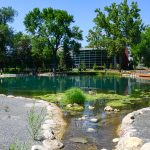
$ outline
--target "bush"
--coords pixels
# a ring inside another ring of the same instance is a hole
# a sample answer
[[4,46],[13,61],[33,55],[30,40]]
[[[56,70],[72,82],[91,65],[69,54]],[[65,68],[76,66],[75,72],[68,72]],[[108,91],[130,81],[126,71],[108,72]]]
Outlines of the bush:
[[39,114],[36,112],[35,106],[33,106],[29,112],[28,111],[27,115],[28,129],[29,133],[33,140],[37,140],[40,132],[41,131],[41,127],[42,123],[44,120],[45,114],[43,109],[41,110]]
[[94,63],[93,68],[93,70],[98,70],[98,65],[97,67],[96,63]]
[[78,88],[72,88],[68,90],[65,92],[65,99],[67,103],[71,103],[71,104],[75,103],[79,104],[83,104],[85,100],[85,96],[82,90]]
[[113,66],[111,62],[109,68],[109,69],[113,69]]

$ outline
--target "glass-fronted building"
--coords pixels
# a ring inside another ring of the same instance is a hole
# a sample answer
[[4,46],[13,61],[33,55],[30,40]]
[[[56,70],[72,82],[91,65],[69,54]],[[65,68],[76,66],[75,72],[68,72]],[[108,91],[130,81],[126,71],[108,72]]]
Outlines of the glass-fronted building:
[[93,68],[93,65],[96,64],[98,66],[103,66],[104,64],[108,67],[109,67],[111,63],[113,66],[114,62],[114,58],[109,58],[107,54],[106,50],[103,49],[99,50],[92,48],[81,48],[79,54],[72,53],[72,56],[74,67],[78,67],[81,63],[85,63],[86,67],[89,68]]

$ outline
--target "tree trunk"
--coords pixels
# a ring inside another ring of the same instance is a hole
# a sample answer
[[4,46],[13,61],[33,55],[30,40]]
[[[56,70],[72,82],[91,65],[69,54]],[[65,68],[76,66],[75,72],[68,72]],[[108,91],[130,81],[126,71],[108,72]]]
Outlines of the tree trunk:
[[53,60],[52,64],[53,62],[52,66],[52,70],[55,75],[56,73],[56,67],[57,63],[56,56],[56,50],[53,50],[53,57],[52,60]]

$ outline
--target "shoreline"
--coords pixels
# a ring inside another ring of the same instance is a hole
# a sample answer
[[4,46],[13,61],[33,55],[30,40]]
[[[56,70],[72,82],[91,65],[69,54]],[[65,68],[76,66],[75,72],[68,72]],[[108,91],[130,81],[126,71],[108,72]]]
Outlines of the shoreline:
[[[38,141],[40,142],[34,141],[33,142],[31,150],[41,149],[42,150],[51,148],[52,149],[58,149],[63,147],[63,143],[61,143],[61,140],[65,131],[67,123],[66,122],[63,117],[63,114],[60,108],[54,104],[42,100],[38,100],[30,98],[26,98],[21,96],[14,97],[16,96],[11,95],[5,96],[7,95],[0,94],[0,100],[3,101],[2,104],[5,103],[5,106],[8,106],[11,111],[12,110],[12,108],[15,115],[15,117],[19,118],[18,120],[19,122],[21,118],[25,123],[27,126],[26,117],[19,116],[21,111],[21,114],[27,115],[27,111],[24,111],[23,108],[30,110],[32,106],[35,106],[37,110],[44,108],[46,111],[44,122],[43,122],[41,127],[42,131],[40,136],[41,136],[42,140]],[[7,123],[6,120],[5,122],[6,118],[3,123],[2,121],[1,124],[3,126],[7,126],[3,124],[8,124],[11,129],[12,120],[7,119]],[[20,136],[24,136],[24,132],[20,134],[20,132],[17,134]],[[6,145],[7,141],[3,144],[7,147],[11,145]],[[14,108],[13,109],[9,103],[13,104],[14,106]],[[6,115],[8,114],[4,110],[3,114]],[[24,130],[21,126],[20,128],[20,131]],[[15,139],[11,139],[11,137],[7,137],[10,138],[12,142]],[[15,134],[17,133],[13,133],[13,131],[12,129],[11,134]],[[26,142],[30,139],[28,139],[26,138],[24,140],[26,139],[27,141],[23,141]],[[19,106],[19,108],[16,105],[17,103]],[[13,113],[12,115],[10,110],[10,114],[13,116]],[[22,121],[20,123],[22,126]],[[19,112],[18,109],[19,109],[20,109]],[[10,143],[10,142],[11,141],[7,142]],[[9,131],[4,131],[7,132]]]
[[150,114],[150,107],[146,107],[148,108],[143,108],[128,114],[123,118],[121,125],[119,129],[119,137],[120,135],[119,141],[116,147],[116,150],[125,150],[123,149],[129,150],[133,150],[131,149],[138,150],[149,150],[150,148],[150,136],[149,132],[150,124],[149,120]]

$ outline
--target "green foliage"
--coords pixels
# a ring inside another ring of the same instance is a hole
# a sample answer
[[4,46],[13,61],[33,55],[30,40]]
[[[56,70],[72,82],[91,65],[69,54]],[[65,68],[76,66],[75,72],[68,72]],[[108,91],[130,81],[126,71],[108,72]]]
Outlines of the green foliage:
[[134,57],[134,60],[137,61],[133,63],[136,65],[139,63],[143,63],[145,66],[150,67],[150,60],[149,62],[150,54],[150,43],[149,45],[150,41],[150,27],[147,27],[145,31],[141,33],[141,42],[138,44],[132,47],[132,53]]
[[40,132],[41,131],[41,127],[42,123],[44,120],[45,114],[43,108],[39,114],[36,112],[35,106],[33,106],[30,111],[29,111],[27,115],[28,129],[29,133],[33,140],[37,140]]
[[[37,37],[38,38],[42,38],[42,41],[43,49],[47,48],[50,52],[51,50],[53,64],[52,62],[53,67],[53,71],[56,72],[57,60],[56,56],[59,49],[62,48],[62,50],[68,52],[64,54],[67,54],[70,50],[77,51],[78,51],[81,46],[81,43],[80,45],[79,40],[82,40],[82,31],[78,28],[80,27],[72,26],[72,24],[74,21],[73,16],[68,14],[66,11],[50,8],[45,8],[41,11],[40,12],[39,8],[34,8],[33,11],[29,12],[26,16],[24,22],[26,28],[28,32],[30,32],[33,36],[35,39],[35,36],[38,41]],[[36,52],[36,47],[34,50],[35,53],[39,53],[40,52]],[[40,45],[36,45],[38,48],[39,50]],[[42,50],[40,47],[40,51]]]
[[75,103],[79,104],[83,104],[85,100],[85,98],[84,94],[82,90],[78,88],[72,88],[68,90],[65,92],[65,100],[67,103],[71,103],[71,104]]
[[142,29],[143,31],[143,26],[142,21],[140,15],[140,10],[138,7],[137,2],[132,2],[130,6],[129,7],[128,2],[129,1],[125,0],[119,4],[113,3],[109,6],[104,7],[104,12],[103,12],[99,9],[95,9],[96,15],[94,19],[95,26],[91,31],[90,29],[89,34],[87,38],[90,46],[99,49],[102,47],[107,50],[108,55],[110,56],[119,55],[117,56],[122,56],[124,52],[126,47],[129,46],[131,47],[136,44],[139,43],[141,37],[140,36]]
[[109,68],[109,69],[113,69],[113,66],[111,62]]
[[116,68],[117,67],[116,69],[120,70],[121,68],[120,64],[117,64]]
[[106,69],[107,67],[105,63],[104,62],[103,68]]
[[12,47],[13,43],[12,44],[13,31],[11,27],[9,27],[9,23],[12,23],[14,19],[14,18],[17,14],[17,12],[13,9],[11,8],[13,7],[4,7],[0,8],[0,68],[3,68],[6,63],[7,59],[8,61],[9,59],[7,55],[7,51],[8,53]]
[[86,66],[84,62],[81,62],[78,67],[78,71],[86,71]]
[[93,68],[93,70],[98,70],[98,65],[97,67],[96,63],[94,63]]
[[[30,146],[24,143],[24,144],[21,143],[17,140],[16,142],[11,144],[9,148],[9,150],[29,150],[30,148],[28,147]],[[5,147],[4,150],[6,150]]]

